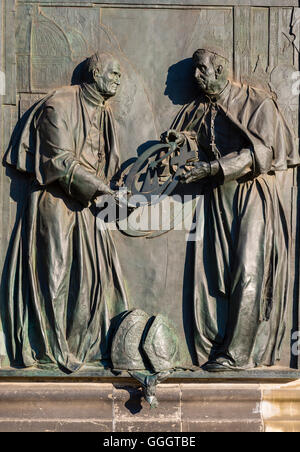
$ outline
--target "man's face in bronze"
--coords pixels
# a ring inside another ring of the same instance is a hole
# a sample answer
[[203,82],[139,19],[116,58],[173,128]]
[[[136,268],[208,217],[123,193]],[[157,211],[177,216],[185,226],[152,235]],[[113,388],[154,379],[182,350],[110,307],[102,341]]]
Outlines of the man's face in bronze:
[[108,98],[116,95],[119,85],[120,87],[121,73],[121,69],[120,65],[118,61],[113,59],[109,59],[104,63],[102,71],[99,69],[94,70],[94,78],[98,91],[104,96],[102,97]]
[[215,95],[221,92],[227,84],[229,72],[228,68],[228,64],[227,60],[212,53],[208,52],[204,52],[194,58],[195,72],[195,76],[196,82],[201,90],[206,94],[211,95]]

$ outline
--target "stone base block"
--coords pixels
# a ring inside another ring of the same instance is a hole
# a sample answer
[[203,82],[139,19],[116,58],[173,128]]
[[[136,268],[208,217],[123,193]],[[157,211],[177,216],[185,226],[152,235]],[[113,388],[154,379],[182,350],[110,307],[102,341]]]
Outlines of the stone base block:
[[209,383],[197,384],[193,383],[163,384],[158,389],[159,408],[151,409],[144,399],[141,389],[133,385],[105,383],[67,383],[0,383],[0,432],[158,432],[247,432],[280,431],[300,431],[300,382],[278,385],[244,384],[229,383],[223,384]]

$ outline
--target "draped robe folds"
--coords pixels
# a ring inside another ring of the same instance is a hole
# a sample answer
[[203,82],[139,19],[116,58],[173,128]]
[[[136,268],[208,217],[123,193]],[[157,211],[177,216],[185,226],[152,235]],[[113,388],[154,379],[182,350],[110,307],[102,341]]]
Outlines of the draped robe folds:
[[[97,227],[97,212],[91,201],[94,197],[101,183],[112,178],[119,169],[119,154],[113,116],[108,106],[99,106],[89,87],[74,86],[59,89],[38,103],[22,128],[20,136],[12,144],[6,155],[6,163],[31,176],[32,181],[27,199],[8,258],[6,282],[4,288],[5,312],[3,322],[7,340],[7,349],[12,365],[27,366],[57,364],[71,372],[78,370],[84,363],[101,361],[109,359],[109,336],[111,319],[128,309],[126,293],[123,285],[121,268],[113,241],[109,230]],[[105,169],[99,162],[99,149],[93,149],[91,128],[93,112],[97,113],[103,127],[102,134],[98,142],[102,147],[106,164]]]
[[209,146],[211,137],[210,120],[212,100],[217,111],[215,126],[216,142],[220,154],[218,160],[222,171],[218,176],[204,181],[204,201],[198,210],[197,227],[197,238],[195,246],[194,313],[194,337],[199,366],[209,359],[223,358],[231,368],[249,368],[261,365],[274,365],[280,358],[280,350],[286,327],[286,313],[289,278],[290,225],[285,210],[276,173],[297,166],[300,162],[293,135],[281,114],[275,101],[266,93],[248,86],[229,83],[222,94],[217,99],[201,98],[184,107],[175,120],[172,128],[187,134],[197,134],[200,160],[211,161],[217,159],[210,151]]

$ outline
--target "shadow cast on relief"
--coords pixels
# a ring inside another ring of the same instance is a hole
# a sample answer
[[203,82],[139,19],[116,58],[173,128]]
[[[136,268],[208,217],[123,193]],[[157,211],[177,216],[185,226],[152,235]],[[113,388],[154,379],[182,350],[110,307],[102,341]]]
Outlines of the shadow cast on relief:
[[166,88],[164,94],[169,97],[169,98],[174,105],[182,106],[191,102],[198,96],[197,91],[197,87],[193,77],[194,67],[192,58],[188,58],[178,62],[169,68],[166,83]]
[[140,413],[143,409],[142,401],[144,398],[143,390],[139,388],[135,387],[119,385],[114,385],[114,388],[118,390],[127,391],[129,395],[129,399],[126,401],[125,406],[128,411],[133,415],[136,415]]

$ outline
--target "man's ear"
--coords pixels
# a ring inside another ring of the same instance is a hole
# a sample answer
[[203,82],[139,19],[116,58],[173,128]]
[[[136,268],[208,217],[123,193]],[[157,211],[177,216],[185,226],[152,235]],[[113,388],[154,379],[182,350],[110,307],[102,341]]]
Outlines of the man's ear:
[[98,70],[97,68],[93,70],[93,79],[96,80],[99,76],[100,75],[99,68]]
[[224,67],[222,65],[218,65],[217,69],[216,70],[217,74],[220,75],[223,73]]

